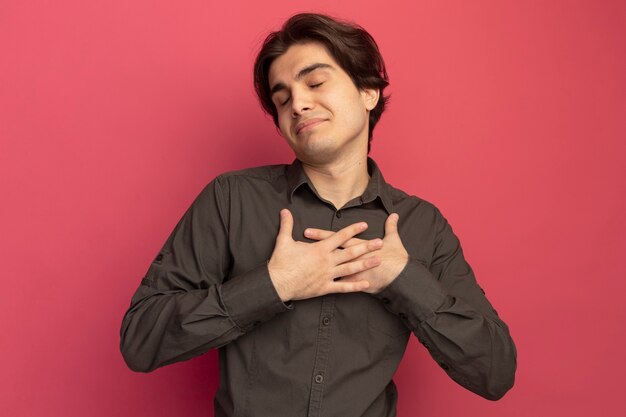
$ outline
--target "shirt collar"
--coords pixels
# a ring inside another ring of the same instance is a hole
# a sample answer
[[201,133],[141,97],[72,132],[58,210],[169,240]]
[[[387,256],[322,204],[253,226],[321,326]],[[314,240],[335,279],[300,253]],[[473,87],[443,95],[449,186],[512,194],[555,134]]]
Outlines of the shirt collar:
[[[361,197],[362,203],[368,203],[375,200],[378,196],[389,215],[393,212],[393,207],[390,187],[386,182],[380,170],[375,162],[372,158],[367,157],[368,168],[368,172],[371,178],[366,189]],[[292,202],[293,193],[302,185],[307,184],[317,194],[316,190],[304,170],[301,161],[296,158],[287,168],[286,175],[289,197]]]

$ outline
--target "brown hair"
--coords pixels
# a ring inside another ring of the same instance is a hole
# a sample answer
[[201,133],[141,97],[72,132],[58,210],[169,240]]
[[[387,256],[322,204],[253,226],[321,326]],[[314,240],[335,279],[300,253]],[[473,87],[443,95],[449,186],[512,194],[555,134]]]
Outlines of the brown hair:
[[271,99],[269,80],[269,68],[274,60],[285,53],[291,45],[309,42],[318,42],[325,46],[328,52],[350,77],[357,88],[361,90],[367,88],[380,90],[380,98],[375,108],[371,110],[369,115],[368,154],[371,148],[372,133],[375,126],[382,114],[390,96],[383,96],[383,90],[389,83],[383,58],[373,37],[361,27],[353,23],[343,22],[325,15],[308,13],[301,13],[293,16],[287,20],[279,31],[271,32],[265,40],[257,56],[254,66],[254,86],[262,107],[268,114],[272,115],[275,125],[278,126],[278,118],[277,111]]

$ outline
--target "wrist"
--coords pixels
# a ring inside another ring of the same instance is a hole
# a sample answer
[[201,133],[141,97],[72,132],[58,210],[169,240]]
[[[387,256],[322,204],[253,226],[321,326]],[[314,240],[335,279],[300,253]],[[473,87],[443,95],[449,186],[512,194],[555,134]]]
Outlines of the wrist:
[[406,257],[397,258],[393,265],[392,273],[390,274],[390,278],[386,284],[385,287],[391,284],[402,272],[406,267],[408,263],[409,259],[408,256]]
[[286,302],[290,301],[292,297],[287,290],[282,284],[281,276],[280,272],[276,270],[275,266],[272,263],[271,258],[267,264],[268,268],[268,272],[272,283],[281,301]]

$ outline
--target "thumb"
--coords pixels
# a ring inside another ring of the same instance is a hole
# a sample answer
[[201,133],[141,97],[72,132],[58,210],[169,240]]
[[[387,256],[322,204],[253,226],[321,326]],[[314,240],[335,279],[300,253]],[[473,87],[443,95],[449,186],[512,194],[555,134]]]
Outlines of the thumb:
[[398,228],[397,228],[399,217],[400,216],[396,213],[391,213],[393,214],[389,215],[385,223],[385,236],[396,234],[398,233]]
[[292,240],[293,222],[293,217],[288,209],[282,209],[280,212],[280,228],[278,233],[277,240]]

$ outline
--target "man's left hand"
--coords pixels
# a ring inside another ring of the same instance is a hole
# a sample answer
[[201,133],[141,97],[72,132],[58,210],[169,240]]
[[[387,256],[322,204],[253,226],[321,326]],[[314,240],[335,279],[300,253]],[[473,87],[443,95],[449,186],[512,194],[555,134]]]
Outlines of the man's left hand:
[[[355,274],[342,277],[341,281],[352,281],[367,280],[370,284],[369,288],[363,291],[372,294],[380,292],[394,280],[405,267],[409,260],[409,256],[401,241],[397,227],[399,216],[397,213],[392,213],[387,219],[385,223],[385,235],[383,239],[383,245],[381,249],[370,252],[356,259],[365,259],[373,256],[377,256],[382,260],[379,266]],[[304,231],[304,235],[308,238],[315,240],[325,239],[334,234],[335,232],[321,229],[309,228]],[[344,249],[364,242],[364,240],[357,238],[352,238],[342,245]]]

